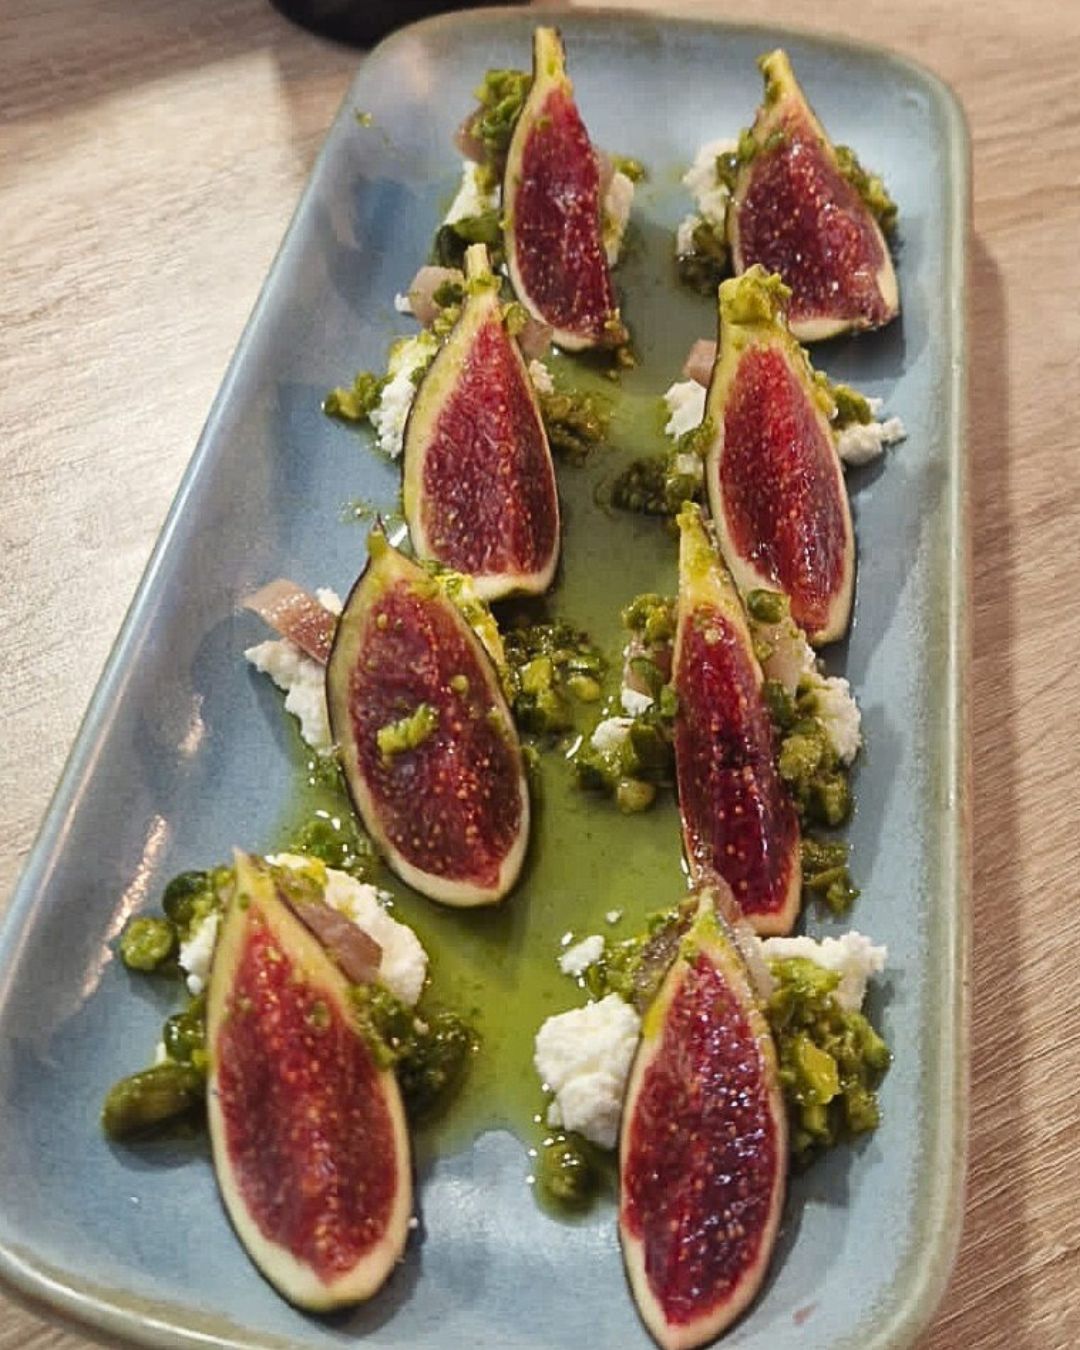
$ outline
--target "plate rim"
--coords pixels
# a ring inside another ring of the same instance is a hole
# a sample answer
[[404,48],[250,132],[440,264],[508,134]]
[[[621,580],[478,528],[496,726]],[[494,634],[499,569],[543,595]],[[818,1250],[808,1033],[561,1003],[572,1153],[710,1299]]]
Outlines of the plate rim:
[[[660,26],[791,39],[822,49],[847,51],[886,65],[925,88],[945,126],[945,270],[951,282],[940,317],[946,334],[948,413],[944,439],[949,448],[948,530],[946,604],[943,781],[952,791],[943,808],[939,831],[942,889],[954,897],[938,952],[939,1025],[947,1032],[951,1073],[939,1073],[940,1093],[925,1117],[933,1121],[934,1171],[948,1182],[931,1193],[921,1228],[926,1235],[898,1269],[886,1313],[869,1334],[860,1332],[859,1350],[893,1350],[912,1343],[930,1321],[945,1293],[960,1245],[967,1174],[972,853],[969,711],[971,553],[967,422],[969,277],[967,247],[971,226],[971,137],[964,109],[950,86],[927,66],[886,46],[828,29],[704,17],[680,8],[574,7],[558,3],[539,12],[514,6],[487,6],[433,16],[398,29],[359,57],[357,68],[332,119],[237,342],[89,702],[0,923],[0,1003],[17,969],[29,911],[58,851],[66,822],[78,808],[83,782],[173,539],[212,447],[245,352],[270,300],[277,269],[316,190],[339,121],[352,114],[353,90],[369,62],[422,35],[436,35],[441,29],[515,20],[528,27],[545,20],[627,25],[643,29]],[[57,1271],[28,1247],[0,1239],[0,1278],[15,1297],[40,1314],[56,1314],[80,1330],[120,1336],[132,1344],[188,1350],[217,1346],[230,1350],[281,1350],[291,1343],[274,1336],[225,1338],[221,1321],[213,1332],[171,1320],[190,1306],[132,1298],[127,1291],[100,1288],[69,1271]]]

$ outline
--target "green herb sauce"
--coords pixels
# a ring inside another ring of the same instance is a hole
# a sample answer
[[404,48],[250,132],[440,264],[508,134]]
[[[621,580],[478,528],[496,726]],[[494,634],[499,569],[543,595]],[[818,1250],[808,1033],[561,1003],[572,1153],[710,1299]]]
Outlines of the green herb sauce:
[[[511,896],[497,908],[464,912],[440,906],[414,893],[376,860],[367,876],[395,896],[394,915],[414,927],[432,958],[432,987],[441,1003],[461,1014],[478,1035],[479,1047],[448,1110],[417,1125],[415,1136],[420,1157],[463,1149],[484,1129],[507,1128],[532,1145],[541,1096],[532,1060],[534,1035],[545,1017],[585,998],[556,966],[563,934],[605,933],[611,940],[642,927],[647,913],[678,900],[684,892],[679,819],[671,794],[663,794],[651,811],[627,820],[606,797],[579,791],[570,753],[596,718],[597,703],[569,694],[571,727],[542,735],[555,738],[534,762],[532,842],[522,881]],[[626,635],[619,613],[638,593],[672,594],[676,587],[677,552],[671,536],[652,519],[612,512],[605,504],[613,479],[631,460],[665,446],[656,415],[655,376],[627,370],[616,392],[601,369],[589,362],[555,355],[550,363],[558,385],[576,388],[610,410],[604,453],[591,455],[559,479],[564,518],[562,560],[557,586],[542,607],[511,602],[495,607],[508,639],[517,621],[570,624],[603,659],[604,669],[563,670],[597,680],[603,699],[616,693]],[[280,830],[271,839],[251,842],[272,851],[317,826],[327,848],[340,828],[351,832],[350,813],[335,770],[329,775],[302,744],[294,722],[285,713],[299,788]],[[644,334],[661,333],[659,322],[649,325],[651,299],[666,305],[656,281],[668,244],[659,232],[642,254],[627,263]],[[669,337],[668,365],[674,366],[696,331],[696,304],[688,298],[685,331]],[[624,915],[616,926],[605,915],[619,909]],[[630,849],[634,860],[632,879],[624,867]],[[523,1150],[522,1181],[531,1169]]]

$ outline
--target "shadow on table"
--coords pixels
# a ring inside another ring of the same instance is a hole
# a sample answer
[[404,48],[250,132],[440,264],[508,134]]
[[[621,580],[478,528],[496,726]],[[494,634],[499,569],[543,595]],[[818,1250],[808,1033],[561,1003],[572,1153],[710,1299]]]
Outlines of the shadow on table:
[[1016,1277],[1035,1239],[1028,1223],[1024,1168],[1020,1162],[1030,1147],[1024,1122],[1025,1066],[1030,1066],[1026,1018],[1018,993],[1017,954],[1024,913],[1017,814],[1019,748],[1015,724],[1009,713],[1016,696],[1015,644],[1017,637],[1016,594],[1021,545],[1011,512],[1010,401],[1008,378],[1006,297],[999,267],[981,239],[974,238],[972,247],[968,445],[973,553],[971,608],[972,667],[970,724],[973,752],[973,860],[969,1157],[965,1227],[955,1273],[937,1322],[921,1344],[924,1350],[949,1350],[972,1343],[993,1324],[998,1345],[1021,1344],[1030,1325],[1030,1296]]

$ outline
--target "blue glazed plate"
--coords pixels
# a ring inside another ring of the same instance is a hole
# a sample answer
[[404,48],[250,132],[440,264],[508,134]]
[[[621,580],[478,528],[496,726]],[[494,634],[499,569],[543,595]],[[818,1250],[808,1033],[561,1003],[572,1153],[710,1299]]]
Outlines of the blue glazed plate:
[[[235,613],[236,598],[277,574],[347,586],[362,563],[362,535],[337,519],[347,497],[392,501],[396,474],[320,414],[320,395],[354,368],[378,366],[396,323],[391,299],[406,283],[455,184],[450,137],[484,68],[527,64],[533,14],[499,9],[435,20],[397,34],[364,62],[332,130],[215,405],[87,716],[0,935],[0,1272],[24,1292],[115,1337],[164,1346],[334,1346],[362,1338],[377,1347],[626,1348],[648,1344],[624,1284],[610,1204],[571,1226],[551,1219],[523,1191],[522,1143],[500,1130],[426,1166],[419,1182],[423,1227],[391,1284],[369,1308],[331,1320],[308,1319],[283,1303],[254,1272],[224,1219],[201,1141],[119,1151],[103,1140],[96,1120],[104,1087],[146,1060],[168,1001],[118,968],[111,946],[129,915],[152,904],[172,872],[273,842],[291,793],[282,715],[241,662],[259,626]],[[884,1124],[862,1147],[840,1151],[794,1182],[774,1271],[759,1302],[727,1339],[743,1347],[881,1347],[908,1344],[933,1313],[959,1236],[964,1155],[968,835],[965,730],[964,254],[968,203],[968,150],[963,118],[951,95],[927,72],[877,49],[772,30],[620,13],[560,15],[581,106],[595,140],[654,167],[635,208],[640,241],[620,280],[643,362],[625,383],[630,396],[652,399],[674,378],[690,340],[712,332],[710,306],[670,284],[670,232],[688,206],[677,178],[698,145],[748,122],[761,90],[755,56],[782,43],[827,127],[882,173],[901,206],[902,321],[880,334],[818,348],[814,359],[832,375],[884,396],[908,426],[908,442],[851,480],[861,553],[856,620],[841,661],[861,699],[868,742],[852,834],[864,892],[853,921],[891,949],[889,971],[873,1010],[897,1056],[882,1092]],[[636,858],[626,849],[623,876],[632,885]]]

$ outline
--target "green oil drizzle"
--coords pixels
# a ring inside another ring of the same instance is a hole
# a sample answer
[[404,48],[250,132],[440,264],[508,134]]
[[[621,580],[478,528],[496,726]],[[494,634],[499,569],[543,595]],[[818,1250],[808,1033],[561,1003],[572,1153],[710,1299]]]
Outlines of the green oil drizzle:
[[[648,915],[677,901],[685,893],[678,814],[670,793],[661,793],[652,809],[628,818],[608,800],[577,788],[567,754],[577,743],[573,732],[542,752],[534,785],[531,849],[521,883],[501,905],[489,910],[453,911],[419,896],[380,865],[373,880],[393,895],[396,915],[414,927],[431,956],[432,1001],[471,1018],[482,1041],[463,1086],[438,1119],[420,1126],[414,1136],[420,1160],[465,1150],[481,1132],[505,1127],[522,1140],[522,1182],[536,1167],[535,1151],[547,1133],[536,1120],[545,1105],[532,1061],[534,1034],[546,1016],[586,1002],[586,994],[556,966],[563,936],[601,933],[615,941],[641,931]],[[613,379],[603,360],[555,356],[549,362],[557,387],[593,395],[611,413],[606,439],[582,462],[557,465],[563,533],[559,574],[539,613],[585,630],[610,662],[603,696],[613,699],[619,684],[624,634],[620,609],[639,593],[675,594],[677,582],[677,544],[666,522],[619,511],[609,505],[612,482],[634,459],[667,451],[661,395],[674,379],[694,338],[714,335],[714,307],[673,286],[671,232],[642,221],[635,226],[636,245],[616,274],[639,365]],[[332,783],[309,783],[300,768],[309,754],[295,733],[298,791],[275,843],[284,843],[317,810],[341,820],[350,808]],[[602,705],[575,702],[578,736],[592,729]],[[622,915],[614,925],[605,918],[613,910]]]

